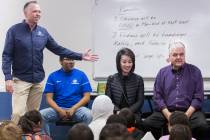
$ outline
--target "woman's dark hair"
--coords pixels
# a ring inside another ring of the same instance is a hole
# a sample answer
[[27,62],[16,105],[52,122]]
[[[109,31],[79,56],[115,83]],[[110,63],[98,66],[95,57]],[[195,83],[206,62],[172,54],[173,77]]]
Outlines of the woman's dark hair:
[[26,112],[20,119],[18,124],[21,128],[24,133],[32,133],[32,134],[37,132],[34,132],[34,128],[41,124],[42,122],[42,118],[40,112],[36,110],[31,110],[33,111]]
[[71,127],[68,133],[68,140],[94,140],[94,136],[92,131],[88,126],[83,123],[77,123],[79,124],[75,124],[72,128]]
[[120,62],[122,55],[126,55],[126,56],[130,57],[133,63],[133,65],[130,72],[133,73],[135,69],[135,55],[131,49],[127,48],[121,48],[123,49],[119,50],[116,56],[116,63],[117,71],[120,73],[122,73]]
[[171,130],[170,133],[169,140],[191,140],[192,138],[191,130],[190,130],[189,126],[178,124],[176,125],[174,125]]

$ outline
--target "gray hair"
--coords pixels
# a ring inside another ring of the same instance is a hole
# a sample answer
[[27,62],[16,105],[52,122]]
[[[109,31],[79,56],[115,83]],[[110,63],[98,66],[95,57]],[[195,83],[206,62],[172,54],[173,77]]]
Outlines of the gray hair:
[[184,43],[180,41],[178,41],[170,43],[168,48],[169,50],[169,54],[170,54],[172,49],[177,48],[181,48],[182,46],[185,50],[185,46]]

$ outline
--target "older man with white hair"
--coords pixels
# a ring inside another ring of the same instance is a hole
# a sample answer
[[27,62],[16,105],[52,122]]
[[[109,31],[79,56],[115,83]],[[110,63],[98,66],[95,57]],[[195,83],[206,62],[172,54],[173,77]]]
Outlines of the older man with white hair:
[[[203,78],[200,70],[195,66],[191,64],[186,63],[185,58],[185,47],[184,43],[180,42],[174,42],[169,45],[169,59],[168,59],[171,64],[161,69],[158,73],[155,81],[154,88],[154,97],[153,97],[155,108],[155,112],[144,121],[144,124],[147,129],[151,130],[156,138],[157,139],[159,138],[161,133],[159,132],[161,127],[168,123],[169,118],[172,112],[177,111],[182,111],[186,114],[190,121],[192,130],[194,135],[195,134],[194,130],[201,136],[206,128],[207,127],[207,123],[204,115],[201,111],[201,106],[204,99]],[[196,135],[195,138],[200,139]]]

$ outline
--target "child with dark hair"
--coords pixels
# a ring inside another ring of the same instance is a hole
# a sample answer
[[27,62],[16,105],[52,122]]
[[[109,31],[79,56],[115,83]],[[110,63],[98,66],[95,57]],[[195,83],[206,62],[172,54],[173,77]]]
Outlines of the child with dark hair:
[[80,123],[76,124],[69,130],[68,135],[68,140],[94,140],[94,136],[93,133],[89,127],[83,123]]
[[123,124],[123,125],[127,126],[127,119],[126,121],[125,117],[115,114],[114,114],[110,116],[109,117],[107,120],[106,124],[117,123]]
[[128,108],[124,108],[119,112],[119,116],[121,116],[125,118],[127,122],[127,129],[128,131],[132,136],[134,138],[137,140],[139,140],[144,136],[144,132],[140,131],[139,129],[135,127],[135,116],[133,112]]
[[23,132],[22,139],[23,140],[51,140],[51,138],[47,135],[41,131],[42,125],[42,118],[40,112],[36,110],[31,110],[33,111],[26,112],[20,119],[18,124],[21,128]]
[[113,123],[109,124],[106,124],[101,131],[99,136],[99,140],[110,140],[124,137],[128,137],[129,136],[129,132],[128,134],[127,129],[125,125],[118,123]]
[[188,118],[184,112],[178,111],[174,111],[176,112],[173,112],[169,118],[169,130],[171,125],[172,126],[176,124],[180,124],[190,126],[190,123]]
[[[170,134],[170,132],[173,126],[178,124],[180,125],[184,125],[190,128],[190,123],[188,117],[186,116],[184,112],[178,111],[174,111],[176,112],[173,112],[169,118],[168,130]],[[159,140],[169,140],[169,135],[164,135],[166,136],[162,136]],[[194,140],[194,138],[191,139]]]
[[191,130],[190,130],[189,126],[185,125],[178,124],[174,125],[171,129],[169,139],[170,140],[191,140],[192,138]]

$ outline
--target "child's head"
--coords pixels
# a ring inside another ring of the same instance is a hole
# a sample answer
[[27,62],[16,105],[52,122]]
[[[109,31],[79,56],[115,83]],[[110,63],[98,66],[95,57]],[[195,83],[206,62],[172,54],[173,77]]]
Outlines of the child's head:
[[99,140],[110,140],[116,138],[125,137],[129,136],[127,129],[128,128],[124,125],[119,123],[113,123],[109,124],[106,124],[103,129],[102,129],[100,133]]
[[175,124],[177,125],[173,125],[171,129],[170,134],[169,140],[191,140],[192,138],[191,130],[190,130],[189,126],[184,125],[180,124]]
[[169,118],[169,127],[168,125],[169,129],[168,127],[169,131],[170,131],[170,130],[173,125],[180,124],[190,126],[189,120],[187,116],[186,116],[184,112],[178,111],[174,111],[176,112],[173,112]]
[[110,116],[109,117],[107,120],[106,124],[117,123],[123,124],[123,125],[127,126],[127,121],[125,117],[115,114],[114,114]]
[[93,133],[90,128],[86,125],[82,123],[77,123],[79,124],[75,124],[72,128],[71,127],[68,133],[68,140],[94,140],[94,136]]
[[0,140],[21,140],[22,131],[21,130],[16,124],[11,121],[5,121],[1,123],[0,126]]
[[121,109],[121,110],[119,114],[120,116],[125,117],[125,118],[127,122],[127,127],[129,128],[135,126],[135,117],[133,112],[128,108],[125,108]]
[[26,112],[20,119],[18,124],[19,124],[21,128],[24,133],[37,133],[35,132],[40,131],[41,127],[42,119],[40,112],[36,110],[31,110],[33,111]]

